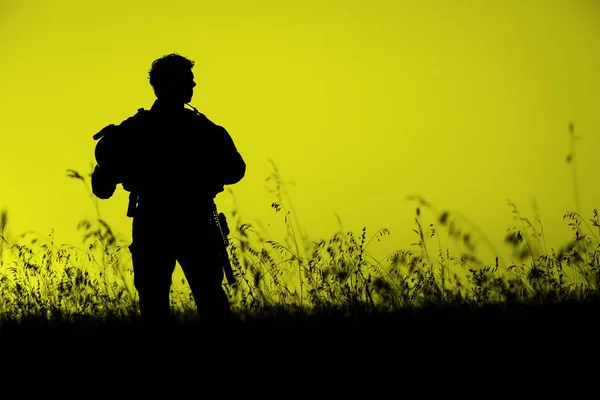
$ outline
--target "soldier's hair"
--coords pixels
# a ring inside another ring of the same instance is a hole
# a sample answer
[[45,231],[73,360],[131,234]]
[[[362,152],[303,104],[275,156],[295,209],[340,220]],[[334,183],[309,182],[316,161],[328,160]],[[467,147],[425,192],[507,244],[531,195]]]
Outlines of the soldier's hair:
[[183,69],[190,69],[194,67],[195,62],[187,58],[175,53],[171,53],[160,58],[152,62],[151,68],[149,71],[149,80],[153,88],[161,87],[163,83],[168,82]]

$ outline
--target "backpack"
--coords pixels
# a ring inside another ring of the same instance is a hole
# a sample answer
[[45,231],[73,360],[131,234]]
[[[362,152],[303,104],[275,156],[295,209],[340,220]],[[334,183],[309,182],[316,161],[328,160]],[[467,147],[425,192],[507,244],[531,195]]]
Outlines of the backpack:
[[109,124],[92,136],[97,142],[94,153],[97,165],[92,176],[92,181],[94,185],[94,174],[96,177],[95,182],[98,187],[102,186],[109,187],[108,192],[112,194],[116,185],[121,184],[124,190],[130,192],[127,216],[132,217],[138,200],[135,182],[137,163],[133,156],[133,150],[136,142],[144,132],[145,125],[148,121],[148,111],[140,107],[136,114],[117,125]]
[[148,122],[148,111],[140,107],[136,114],[117,125],[113,124],[108,125],[93,136],[93,139],[98,141],[95,147],[95,157],[97,165],[102,169],[108,172],[116,179],[116,183],[127,185],[131,185],[135,172],[136,163],[133,157],[136,144],[144,133],[145,126]]

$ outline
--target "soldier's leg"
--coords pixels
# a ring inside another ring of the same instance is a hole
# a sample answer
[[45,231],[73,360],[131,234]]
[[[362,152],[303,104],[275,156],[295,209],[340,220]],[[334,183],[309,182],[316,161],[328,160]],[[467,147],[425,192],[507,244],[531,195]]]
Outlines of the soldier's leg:
[[144,322],[161,324],[168,322],[170,315],[170,292],[172,277],[176,264],[175,255],[172,247],[158,239],[162,236],[155,232],[143,231],[140,223],[134,224],[133,241],[130,247],[134,274],[134,285],[138,293],[140,313]]
[[195,300],[200,320],[223,320],[230,318],[230,307],[229,300],[224,290],[223,285],[224,272],[214,251],[214,244],[197,240],[192,243],[181,242],[177,252],[177,259],[187,280]]

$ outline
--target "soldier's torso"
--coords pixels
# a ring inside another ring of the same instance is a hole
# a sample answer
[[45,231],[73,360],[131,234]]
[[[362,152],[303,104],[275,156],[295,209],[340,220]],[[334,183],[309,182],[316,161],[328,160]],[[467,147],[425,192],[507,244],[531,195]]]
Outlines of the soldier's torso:
[[180,111],[167,113],[150,110],[139,112],[127,127],[128,135],[128,152],[131,156],[132,178],[140,198],[140,207],[155,206],[189,207],[193,202],[204,202],[213,197],[208,189],[211,185],[210,180],[210,172],[214,158],[211,151],[211,136],[214,124],[205,117],[186,109]]

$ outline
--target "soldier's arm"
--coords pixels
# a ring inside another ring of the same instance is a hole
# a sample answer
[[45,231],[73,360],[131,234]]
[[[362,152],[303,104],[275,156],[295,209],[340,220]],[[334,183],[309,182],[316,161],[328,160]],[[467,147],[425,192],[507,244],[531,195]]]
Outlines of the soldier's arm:
[[245,176],[246,168],[246,163],[237,149],[230,135],[223,127],[216,125],[219,144],[218,148],[220,152],[220,165],[218,171],[221,182],[225,185],[229,185],[237,183]]

